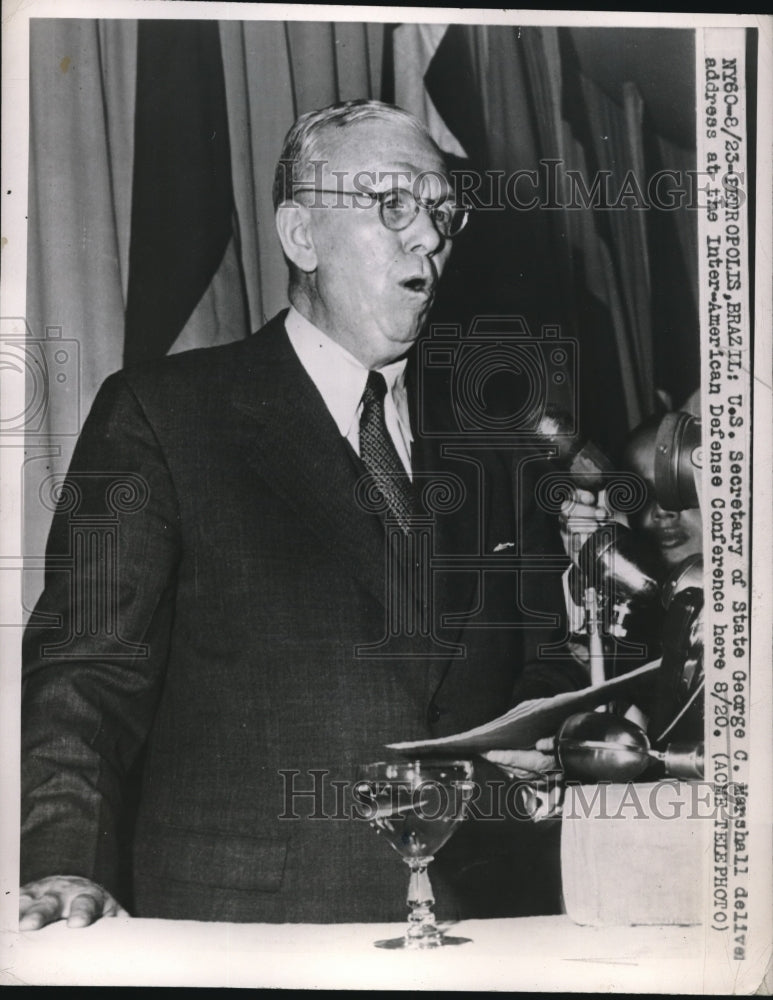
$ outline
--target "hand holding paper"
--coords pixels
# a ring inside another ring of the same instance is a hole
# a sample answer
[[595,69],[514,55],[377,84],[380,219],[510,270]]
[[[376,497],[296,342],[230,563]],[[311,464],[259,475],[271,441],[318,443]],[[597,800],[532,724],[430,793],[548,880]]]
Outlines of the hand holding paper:
[[559,694],[550,698],[535,699],[523,702],[498,718],[460,734],[429,740],[411,741],[389,744],[388,748],[399,751],[436,752],[440,751],[476,753],[484,754],[490,751],[534,751],[538,741],[553,738],[564,720],[573,715],[619,699],[636,681],[655,673],[660,667],[660,659],[597,686]]

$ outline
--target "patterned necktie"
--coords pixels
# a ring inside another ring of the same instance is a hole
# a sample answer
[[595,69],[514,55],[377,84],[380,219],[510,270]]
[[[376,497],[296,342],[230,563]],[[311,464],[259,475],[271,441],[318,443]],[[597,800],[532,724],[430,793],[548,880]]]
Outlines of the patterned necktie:
[[362,411],[360,421],[360,457],[373,478],[375,484],[384,497],[388,507],[404,532],[408,532],[415,509],[412,485],[386,426],[384,414],[384,400],[387,389],[384,375],[375,371],[370,371],[362,398]]

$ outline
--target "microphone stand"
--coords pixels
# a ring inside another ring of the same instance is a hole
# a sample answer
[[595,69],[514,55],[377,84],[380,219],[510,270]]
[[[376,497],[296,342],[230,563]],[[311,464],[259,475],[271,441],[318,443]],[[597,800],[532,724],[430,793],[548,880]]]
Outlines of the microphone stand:
[[[600,626],[600,616],[598,594],[594,586],[585,587],[584,596],[584,605],[587,631],[589,638],[589,654],[591,687],[596,687],[604,683],[606,679],[603,645]],[[599,705],[595,711],[609,711],[609,705]]]

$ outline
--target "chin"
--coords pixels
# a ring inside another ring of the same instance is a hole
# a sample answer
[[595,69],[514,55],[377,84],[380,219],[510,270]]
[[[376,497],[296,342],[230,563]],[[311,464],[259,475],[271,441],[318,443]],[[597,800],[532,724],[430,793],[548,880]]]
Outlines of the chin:
[[422,323],[414,324],[399,327],[390,331],[388,335],[388,341],[393,344],[400,345],[405,351],[415,343],[422,329]]
[[663,562],[669,569],[673,569],[679,565],[690,556],[701,553],[702,549],[699,547],[684,545],[671,549],[661,549],[661,557]]

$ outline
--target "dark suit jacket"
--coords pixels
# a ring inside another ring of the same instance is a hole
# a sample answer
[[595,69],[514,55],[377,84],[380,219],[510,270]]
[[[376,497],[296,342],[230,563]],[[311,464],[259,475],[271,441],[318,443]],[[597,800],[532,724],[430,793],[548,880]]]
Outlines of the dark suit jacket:
[[[436,554],[460,559],[435,565],[431,636],[418,629],[370,655],[355,652],[386,637],[389,599],[384,527],[377,514],[364,512],[354,493],[362,471],[288,342],[281,316],[245,342],[180,355],[110,377],[100,392],[80,437],[49,542],[46,587],[24,639],[22,881],[57,873],[88,876],[125,898],[121,847],[132,829],[133,907],[138,916],[241,921],[334,921],[403,919],[407,870],[362,820],[350,818],[351,785],[358,763],[384,758],[386,742],[447,734],[479,724],[506,709],[522,659],[521,633],[512,624],[513,584],[507,573],[477,574],[464,560],[513,537],[512,483],[506,465],[492,455],[441,458],[435,439],[416,440],[416,470],[452,472],[464,486],[459,508],[433,517]],[[443,871],[442,851],[433,873],[441,916],[463,915],[459,871]],[[127,813],[126,779],[142,763],[136,827]],[[473,627],[443,623],[443,614],[471,611]],[[441,643],[462,643],[464,656],[451,657]]]

